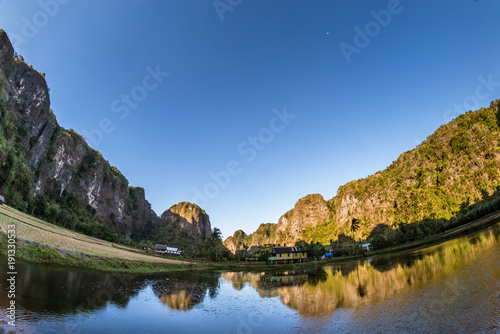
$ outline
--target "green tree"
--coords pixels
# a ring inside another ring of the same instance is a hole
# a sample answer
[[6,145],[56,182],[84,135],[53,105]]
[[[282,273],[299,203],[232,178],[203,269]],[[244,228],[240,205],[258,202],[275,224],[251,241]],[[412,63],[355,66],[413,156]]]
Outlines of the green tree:
[[267,261],[269,256],[271,256],[272,252],[272,249],[277,246],[274,244],[265,244],[260,246],[259,247],[259,251],[255,254],[259,259],[261,261]]
[[217,261],[222,254],[225,248],[222,241],[222,234],[219,228],[214,227],[212,231],[212,235],[208,238],[205,241],[204,247],[202,253],[206,260],[213,261]]

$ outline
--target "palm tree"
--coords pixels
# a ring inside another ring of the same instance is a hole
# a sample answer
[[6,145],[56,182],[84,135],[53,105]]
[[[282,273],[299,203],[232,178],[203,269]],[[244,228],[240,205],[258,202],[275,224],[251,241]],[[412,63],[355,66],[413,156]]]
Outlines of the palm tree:
[[214,227],[212,231],[212,234],[210,238],[213,244],[222,243],[222,234],[219,228],[215,227]]
[[219,254],[222,250],[223,246],[222,239],[222,234],[219,228],[215,227],[214,226],[211,236],[207,239],[205,241],[205,248],[204,246],[206,256],[208,260],[217,261]]
[[353,218],[351,222],[351,230],[353,234],[353,241],[354,239],[354,233],[359,229],[360,221],[359,219],[355,218]]

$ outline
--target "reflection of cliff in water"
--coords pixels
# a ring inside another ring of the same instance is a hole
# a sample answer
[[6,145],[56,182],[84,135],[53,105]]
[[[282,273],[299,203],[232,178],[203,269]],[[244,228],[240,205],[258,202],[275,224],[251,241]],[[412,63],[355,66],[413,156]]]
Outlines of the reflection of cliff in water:
[[[488,291],[489,295],[496,296],[500,271],[498,264],[498,247],[500,236],[500,225],[495,225],[484,231],[421,250],[403,255],[378,257],[359,262],[349,262],[339,265],[321,266],[293,271],[257,272],[194,272],[164,273],[156,275],[110,275],[58,269],[39,265],[16,263],[16,317],[21,321],[55,319],[66,316],[104,312],[110,306],[124,309],[128,307],[130,299],[150,285],[157,298],[171,310],[191,310],[208,298],[215,298],[219,290],[219,279],[224,279],[232,285],[234,294],[243,289],[253,289],[262,298],[279,298],[280,302],[303,316],[327,315],[324,319],[331,320],[331,316],[338,308],[348,308],[354,313],[362,311],[360,305],[379,305],[396,300],[405,300],[409,294],[411,300],[423,290],[429,300],[447,300],[444,309],[460,312],[463,305],[475,305],[474,296],[468,296],[466,300],[457,294],[463,283],[472,291]],[[0,319],[5,317],[5,310],[9,304],[8,296],[6,259],[0,256],[0,288],[5,292],[0,294]],[[401,308],[389,306],[393,311]],[[444,308],[439,305],[431,310]],[[373,316],[368,311],[364,316]]]
[[359,262],[348,262],[338,265],[321,267],[317,269],[302,271],[288,271],[269,273],[223,273],[221,277],[232,282],[234,288],[239,290],[246,285],[253,287],[262,298],[279,297],[283,304],[297,311],[304,316],[330,315],[340,308],[354,308],[362,304],[369,304],[382,301],[406,293],[410,290],[420,288],[438,280],[448,277],[466,267],[471,261],[484,256],[494,247],[498,244],[500,237],[500,226],[498,224],[480,233],[452,240],[439,245],[403,255],[383,256]]
[[[16,308],[21,312],[49,314],[68,314],[91,311],[101,309],[110,304],[123,308],[127,305],[130,298],[134,296],[145,286],[144,279],[136,279],[130,276],[117,276],[50,268],[44,266],[16,263]],[[8,289],[6,281],[7,277],[6,258],[0,257],[0,288],[3,292]],[[9,301],[7,293],[0,293],[0,307],[4,309],[8,307]]]
[[303,315],[315,315],[334,312],[338,308],[351,308],[366,303],[372,303],[405,293],[409,290],[429,284],[433,280],[442,279],[462,269],[473,260],[482,256],[499,242],[499,224],[481,235],[470,238],[466,237],[450,241],[443,244],[402,256],[396,257],[381,257],[358,263],[355,270],[346,265],[327,267],[324,270],[327,276],[326,280],[313,285],[308,282],[300,286],[280,287],[278,293],[283,302]]
[[152,283],[152,287],[155,294],[157,295],[161,302],[171,309],[184,311],[189,310],[203,301],[207,293],[212,298],[216,297],[219,286],[218,281],[220,275],[213,273],[206,273],[193,275],[193,273],[172,273],[168,279],[158,280]]

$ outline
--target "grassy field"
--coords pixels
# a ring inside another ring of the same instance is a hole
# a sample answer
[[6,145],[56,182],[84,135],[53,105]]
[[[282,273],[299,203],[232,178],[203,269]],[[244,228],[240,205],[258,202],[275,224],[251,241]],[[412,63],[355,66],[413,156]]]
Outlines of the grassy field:
[[95,269],[118,271],[141,271],[182,268],[190,268],[197,263],[171,258],[149,255],[137,249],[98,239],[59,227],[18,211],[6,205],[0,205],[0,228],[3,233],[7,233],[8,225],[15,225],[17,240],[17,257],[32,262],[46,262]]

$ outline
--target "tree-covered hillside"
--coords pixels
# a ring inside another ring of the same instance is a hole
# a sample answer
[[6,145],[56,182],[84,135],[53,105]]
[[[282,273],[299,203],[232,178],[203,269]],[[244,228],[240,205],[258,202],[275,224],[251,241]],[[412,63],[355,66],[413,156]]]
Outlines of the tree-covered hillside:
[[[475,203],[485,200],[490,211],[495,208],[486,200],[500,188],[500,100],[492,102],[488,108],[467,112],[439,128],[416,148],[402,154],[387,168],[363,179],[350,182],[339,188],[336,196],[322,204],[319,195],[309,195],[298,201],[295,208],[281,217],[278,223],[267,229],[273,233],[263,233],[260,228],[254,233],[247,235],[242,231],[227,239],[226,246],[235,251],[270,243],[292,245],[300,241],[328,244],[348,239],[361,240],[370,240],[376,235],[382,233],[389,234],[388,230],[401,231],[400,227],[411,226],[412,232],[422,237],[440,230],[452,221],[464,221],[464,215],[480,211]],[[352,220],[357,220],[359,227],[355,231],[351,230]],[[296,214],[298,210],[308,213],[300,215]],[[315,198],[312,204],[310,198]],[[323,217],[319,222],[317,217]]]

